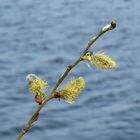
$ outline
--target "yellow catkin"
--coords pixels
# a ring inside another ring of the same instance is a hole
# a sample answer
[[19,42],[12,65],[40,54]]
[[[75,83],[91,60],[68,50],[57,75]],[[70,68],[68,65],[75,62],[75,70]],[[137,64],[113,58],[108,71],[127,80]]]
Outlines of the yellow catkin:
[[83,77],[74,78],[76,77],[73,78],[66,84],[64,88],[60,89],[59,92],[61,96],[61,98],[68,102],[68,103],[72,103],[70,104],[74,103],[74,102],[76,98],[81,92],[84,88],[85,86],[85,81]]
[[96,67],[103,69],[111,69],[116,67],[116,62],[117,61],[113,60],[114,59],[104,53],[96,53],[96,54],[89,56],[91,55],[86,55],[82,58],[85,60],[88,60],[89,62],[90,63],[96,65]]
[[42,97],[43,99],[45,97],[45,93],[47,88],[48,88],[48,83],[45,81],[41,79],[37,76],[33,74],[28,74],[30,75],[27,75],[26,79],[28,80],[30,89],[31,89],[32,93],[33,93]]

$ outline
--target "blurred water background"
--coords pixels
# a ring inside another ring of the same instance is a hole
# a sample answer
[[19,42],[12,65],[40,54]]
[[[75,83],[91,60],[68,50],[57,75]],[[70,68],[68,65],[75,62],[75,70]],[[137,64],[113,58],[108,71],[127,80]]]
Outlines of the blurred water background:
[[94,45],[92,49],[94,52],[105,51],[117,61],[119,67],[115,70],[100,70],[94,67],[88,68],[84,61],[74,69],[66,80],[70,79],[73,75],[82,76],[86,79],[87,86],[74,105],[70,105],[62,101],[60,102],[56,100],[49,102],[42,111],[39,121],[35,123],[29,132],[24,136],[23,140],[46,140],[44,139],[53,140],[135,140],[140,140],[140,88],[139,84],[140,80],[139,72],[140,66],[140,47],[139,43],[140,33],[140,1],[132,0],[59,0],[0,0],[0,140],[14,140],[18,133],[37,107],[33,100],[33,96],[29,91],[25,78],[27,74],[34,73],[46,80],[50,83],[50,91],[64,70],[66,66],[74,61],[85,47],[88,41],[100,28],[109,23],[113,19],[117,19],[117,28],[103,35]]

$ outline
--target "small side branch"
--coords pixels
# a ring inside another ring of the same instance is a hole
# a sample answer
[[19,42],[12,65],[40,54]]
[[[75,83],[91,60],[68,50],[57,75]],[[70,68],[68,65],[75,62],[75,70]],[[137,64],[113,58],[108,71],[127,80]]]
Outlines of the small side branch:
[[108,24],[101,29],[97,34],[98,35],[96,35],[90,39],[88,44],[82,54],[83,55],[87,54],[86,53],[93,44],[100,36],[106,32],[115,28],[116,26],[116,21],[115,20],[111,20],[113,21],[109,24]]

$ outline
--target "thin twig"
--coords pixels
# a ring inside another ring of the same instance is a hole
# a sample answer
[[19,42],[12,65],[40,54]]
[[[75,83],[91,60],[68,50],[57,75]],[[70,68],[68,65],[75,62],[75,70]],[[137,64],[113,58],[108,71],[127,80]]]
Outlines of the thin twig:
[[16,140],[20,140],[22,137],[29,129],[34,122],[37,121],[38,117],[39,117],[39,113],[44,106],[45,106],[47,102],[54,98],[56,98],[60,97],[59,93],[56,92],[57,89],[62,82],[66,77],[71,70],[82,61],[82,56],[84,56],[89,49],[98,38],[104,33],[115,28],[116,27],[116,23],[113,19],[112,22],[109,24],[103,27],[97,35],[91,38],[88,44],[85,49],[80,56],[73,64],[69,65],[68,65],[66,69],[62,75],[58,80],[52,91],[49,96],[45,98],[42,104],[37,107],[39,108],[37,108],[32,116],[27,123],[23,128],[19,134],[18,135],[16,139]]

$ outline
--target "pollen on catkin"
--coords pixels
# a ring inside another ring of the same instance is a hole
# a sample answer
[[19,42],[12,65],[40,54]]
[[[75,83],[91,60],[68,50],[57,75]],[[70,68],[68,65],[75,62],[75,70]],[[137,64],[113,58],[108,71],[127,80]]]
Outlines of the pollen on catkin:
[[90,64],[94,64],[97,68],[105,69],[109,69],[116,68],[116,64],[117,65],[115,60],[112,60],[114,59],[104,53],[95,53],[97,54],[90,55],[86,55],[82,58],[85,60],[89,61]]
[[71,104],[75,102],[74,101],[76,100],[76,98],[81,92],[84,88],[85,86],[85,81],[83,77],[80,77],[76,78],[78,77],[73,77],[63,88],[59,90],[60,96],[60,98],[64,99],[65,101]]
[[33,93],[42,97],[43,99],[45,97],[45,93],[48,87],[48,83],[40,78],[34,74],[28,74],[26,78],[28,82],[30,88],[32,92]]

